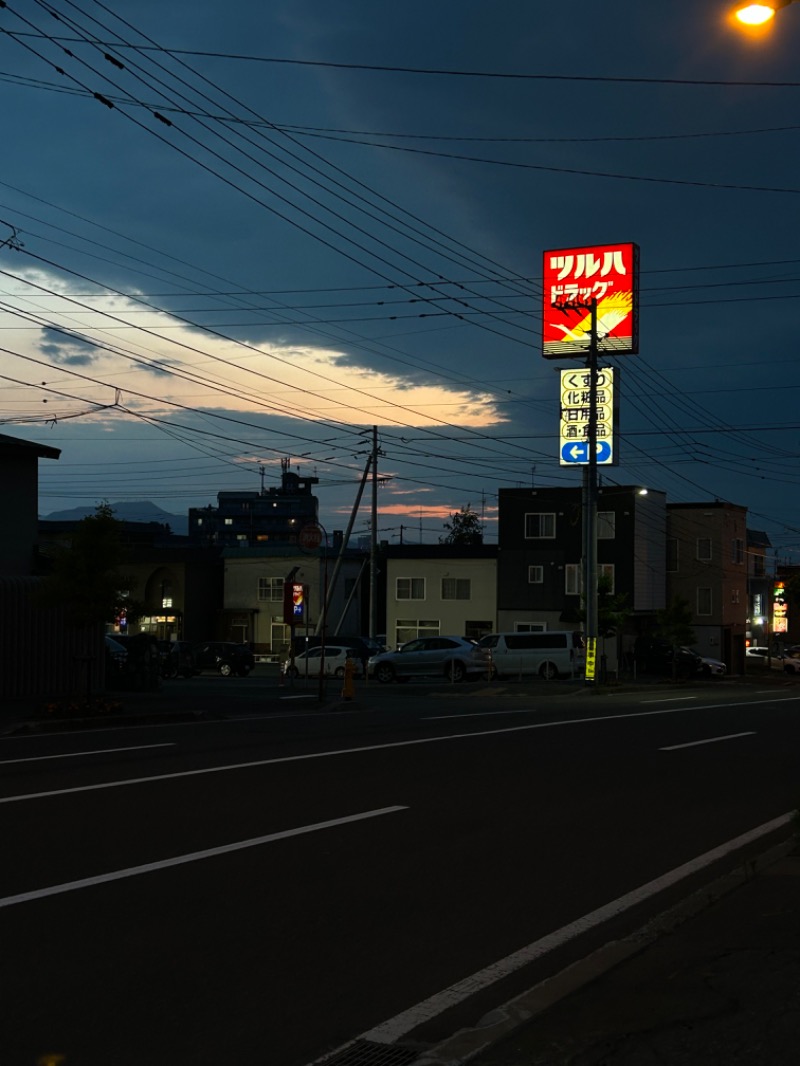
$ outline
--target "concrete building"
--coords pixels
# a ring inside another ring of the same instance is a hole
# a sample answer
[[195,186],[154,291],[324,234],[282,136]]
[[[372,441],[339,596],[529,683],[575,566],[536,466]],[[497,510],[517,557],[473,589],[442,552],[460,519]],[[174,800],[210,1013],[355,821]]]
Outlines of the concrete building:
[[386,643],[392,648],[419,636],[450,635],[477,638],[497,628],[497,547],[493,545],[400,545],[383,548],[382,564],[385,571],[386,623]]
[[368,585],[367,556],[357,549],[346,549],[338,566],[339,548],[300,549],[289,545],[262,549],[230,549],[223,552],[224,588],[219,639],[251,642],[257,654],[271,658],[280,658],[290,643],[290,628],[283,621],[283,588],[287,577],[306,586],[306,623],[297,629],[296,635],[314,635],[324,613],[327,640],[337,633],[353,636],[366,634]]
[[743,672],[748,612],[747,508],[716,499],[712,502],[671,504],[667,506],[668,528],[667,590],[670,600],[677,596],[687,601],[691,608],[696,640],[694,648],[698,653],[722,659],[733,674]]

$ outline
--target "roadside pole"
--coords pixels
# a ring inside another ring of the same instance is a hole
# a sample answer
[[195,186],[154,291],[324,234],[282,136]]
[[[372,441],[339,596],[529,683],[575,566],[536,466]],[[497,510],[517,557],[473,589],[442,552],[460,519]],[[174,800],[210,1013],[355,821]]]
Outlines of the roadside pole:
[[586,616],[585,635],[586,639],[585,684],[592,687],[596,682],[596,660],[598,629],[598,573],[597,550],[597,392],[598,380],[597,357],[597,299],[592,297],[588,305],[591,313],[590,340],[588,363],[590,381],[588,435],[588,463],[584,468],[586,483],[584,510],[585,548],[585,594]]

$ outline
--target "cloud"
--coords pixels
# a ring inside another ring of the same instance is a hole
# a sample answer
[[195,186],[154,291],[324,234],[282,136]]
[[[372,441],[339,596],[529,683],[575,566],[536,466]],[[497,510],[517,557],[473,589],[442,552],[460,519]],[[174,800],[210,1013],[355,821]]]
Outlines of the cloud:
[[96,345],[80,336],[63,330],[46,327],[42,330],[42,338],[38,345],[40,353],[57,364],[63,366],[88,366],[97,362],[101,354]]

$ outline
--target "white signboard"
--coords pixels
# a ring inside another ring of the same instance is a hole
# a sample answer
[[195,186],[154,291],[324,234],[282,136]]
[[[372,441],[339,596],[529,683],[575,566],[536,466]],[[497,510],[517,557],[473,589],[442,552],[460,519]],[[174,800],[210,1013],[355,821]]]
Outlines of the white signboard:
[[[589,447],[590,396],[591,381],[589,368],[562,370],[560,375],[561,391],[559,460],[561,466],[586,465],[590,462]],[[615,386],[618,380],[618,372],[613,368],[598,368],[596,398],[596,448],[598,465],[614,465],[617,461],[614,444],[618,410],[618,401]]]

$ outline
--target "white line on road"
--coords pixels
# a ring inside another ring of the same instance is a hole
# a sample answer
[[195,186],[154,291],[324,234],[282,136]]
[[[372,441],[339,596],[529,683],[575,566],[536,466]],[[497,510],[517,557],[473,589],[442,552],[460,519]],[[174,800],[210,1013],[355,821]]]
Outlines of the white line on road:
[[673,697],[654,700],[645,700],[639,701],[644,705],[691,700],[694,700],[698,698],[697,696],[682,696],[678,697]]
[[480,717],[496,717],[502,715],[513,715],[537,713],[535,708],[527,709],[502,709],[484,712],[467,712],[459,714],[420,717],[419,721],[434,721],[456,719],[468,719]]
[[58,759],[72,758],[82,756],[103,754],[135,751],[176,746],[174,742],[166,742],[154,744],[131,746],[107,749],[101,749],[50,755],[4,760],[0,761],[0,765]]
[[[0,798],[0,805],[141,784],[148,784],[216,773],[253,769],[265,766],[386,750],[466,739],[479,739],[488,736],[503,735],[540,729],[561,727],[569,725],[590,725],[613,721],[682,713],[688,709],[681,707],[575,719],[564,719],[467,733],[428,737],[350,748],[338,749],[231,764],[134,778],[36,793],[16,795]],[[760,701],[750,701],[747,706],[755,706],[759,703],[799,702],[800,696]],[[706,705],[703,709],[729,709],[729,704]]]
[[795,812],[789,812],[701,855],[584,916],[439,992],[363,1034],[359,1039],[385,1044],[392,1044],[426,1022],[473,995],[591,929],[620,914],[741,848],[791,823]]
[[661,747],[659,750],[664,751],[671,751],[713,743],[720,741],[739,738],[745,736],[756,735],[755,730],[733,734],[718,736],[701,740],[668,746]]
[[0,899],[0,908],[37,900],[81,889],[210,858],[317,831],[357,822],[408,809],[408,807],[397,805],[373,810],[266,835],[154,862],[7,897]]

